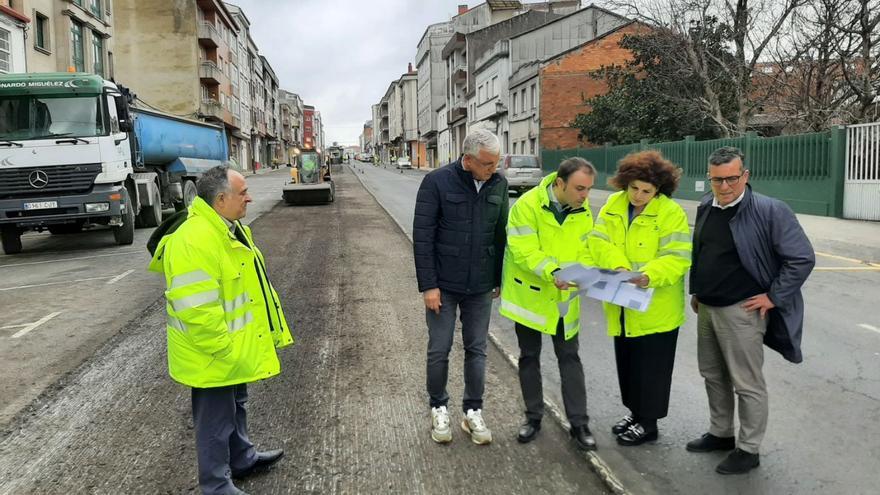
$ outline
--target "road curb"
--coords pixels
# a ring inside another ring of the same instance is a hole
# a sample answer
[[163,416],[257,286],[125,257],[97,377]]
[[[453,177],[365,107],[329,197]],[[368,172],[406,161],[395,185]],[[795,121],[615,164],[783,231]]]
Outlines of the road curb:
[[[606,486],[610,490],[617,495],[631,495],[626,489],[607,463],[595,452],[587,452],[582,455],[592,469],[596,473]],[[490,322],[489,339],[493,345],[515,370],[519,369],[517,359],[513,354],[509,353],[497,337],[495,332]],[[546,409],[550,412],[550,416],[564,429],[568,430],[570,425],[559,407],[545,394],[543,400]],[[359,172],[348,167],[358,179],[362,186],[367,191],[398,227],[407,239],[412,243],[412,239],[404,227],[393,214],[389,212],[359,176]]]
[[[601,457],[596,451],[591,451],[583,454],[584,457],[594,471],[611,491],[618,495],[628,495],[630,494],[615,475],[610,467]],[[550,416],[564,429],[568,430],[570,425],[558,405],[545,394],[543,400],[545,408],[550,412]],[[512,366],[514,370],[518,370],[518,360],[514,355],[508,352],[496,335],[494,330],[490,328],[489,333],[489,338],[495,347],[504,357],[507,362]]]

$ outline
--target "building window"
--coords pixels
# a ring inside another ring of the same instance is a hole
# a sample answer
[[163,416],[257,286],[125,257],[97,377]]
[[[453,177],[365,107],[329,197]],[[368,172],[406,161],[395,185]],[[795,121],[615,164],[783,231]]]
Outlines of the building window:
[[516,116],[517,110],[517,94],[515,91],[512,95],[512,114]]
[[[526,89],[527,88],[523,88],[521,91],[521,106],[523,113],[527,110]],[[524,144],[523,146],[523,151],[524,149]]]
[[531,138],[530,141],[530,153],[534,155],[536,152],[536,138]]
[[93,69],[94,73],[103,77],[104,77],[104,41],[100,33],[92,31],[92,35],[93,57],[94,65]]
[[102,9],[101,0],[89,0],[89,10],[96,18],[103,19],[103,11]]
[[536,85],[532,83],[531,88],[531,108],[534,109],[536,108]]
[[512,154],[517,154],[517,144],[515,141],[512,146]]
[[498,80],[497,76],[496,76],[492,78],[491,83],[491,96],[493,97],[497,95],[496,90],[497,78]]
[[77,72],[84,72],[85,70],[83,34],[83,25],[77,21],[71,19],[71,59],[72,65]]
[[49,36],[50,30],[48,17],[36,11],[34,24],[35,36],[35,47],[45,50],[49,50]]
[[11,57],[10,36],[10,32],[4,29],[0,28],[0,73],[6,73],[10,72],[12,62]]

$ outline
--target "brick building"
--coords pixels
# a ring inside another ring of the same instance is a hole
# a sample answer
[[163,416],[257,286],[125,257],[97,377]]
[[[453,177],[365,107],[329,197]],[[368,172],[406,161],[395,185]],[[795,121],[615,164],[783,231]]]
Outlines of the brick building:
[[593,144],[579,139],[577,130],[570,125],[577,115],[590,110],[584,103],[585,99],[604,94],[607,90],[607,85],[604,80],[591,78],[590,73],[605,66],[621,65],[631,59],[631,52],[618,45],[624,36],[645,31],[649,27],[637,22],[632,22],[621,26],[579,46],[544,61],[539,70],[540,86],[540,149],[566,149],[592,146],[598,143]]

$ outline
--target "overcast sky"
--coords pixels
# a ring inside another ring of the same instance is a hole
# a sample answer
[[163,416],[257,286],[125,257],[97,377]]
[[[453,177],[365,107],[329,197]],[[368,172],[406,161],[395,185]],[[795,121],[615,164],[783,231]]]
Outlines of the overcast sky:
[[[371,105],[377,103],[384,94],[390,82],[406,72],[408,62],[414,62],[417,43],[429,24],[446,21],[457,12],[457,5],[467,3],[459,0],[234,0],[230,2],[241,7],[251,23],[251,34],[262,55],[266,56],[278,77],[282,88],[299,94],[306,104],[314,105],[322,114],[327,142],[337,141],[344,144],[357,144],[364,122],[371,118]],[[471,7],[480,4],[481,0],[468,2]]]

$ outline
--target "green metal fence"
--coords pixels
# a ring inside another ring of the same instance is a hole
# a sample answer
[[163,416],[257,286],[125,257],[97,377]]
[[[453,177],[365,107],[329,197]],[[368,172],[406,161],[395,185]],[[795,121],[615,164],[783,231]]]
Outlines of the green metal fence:
[[743,137],[700,141],[689,138],[681,141],[658,143],[644,142],[626,145],[560,150],[542,150],[542,161],[546,173],[553,172],[564,158],[579,156],[593,163],[599,173],[596,188],[609,189],[607,179],[614,174],[618,161],[631,152],[652,149],[660,151],[665,157],[680,166],[684,172],[674,198],[697,200],[711,190],[706,179],[708,158],[712,151],[722,146],[736,146],[744,152],[746,166],[750,171],[750,182],[755,191],[784,200],[798,213],[842,217],[845,158],[845,128],[841,126],[824,132],[765,138],[750,133]]

